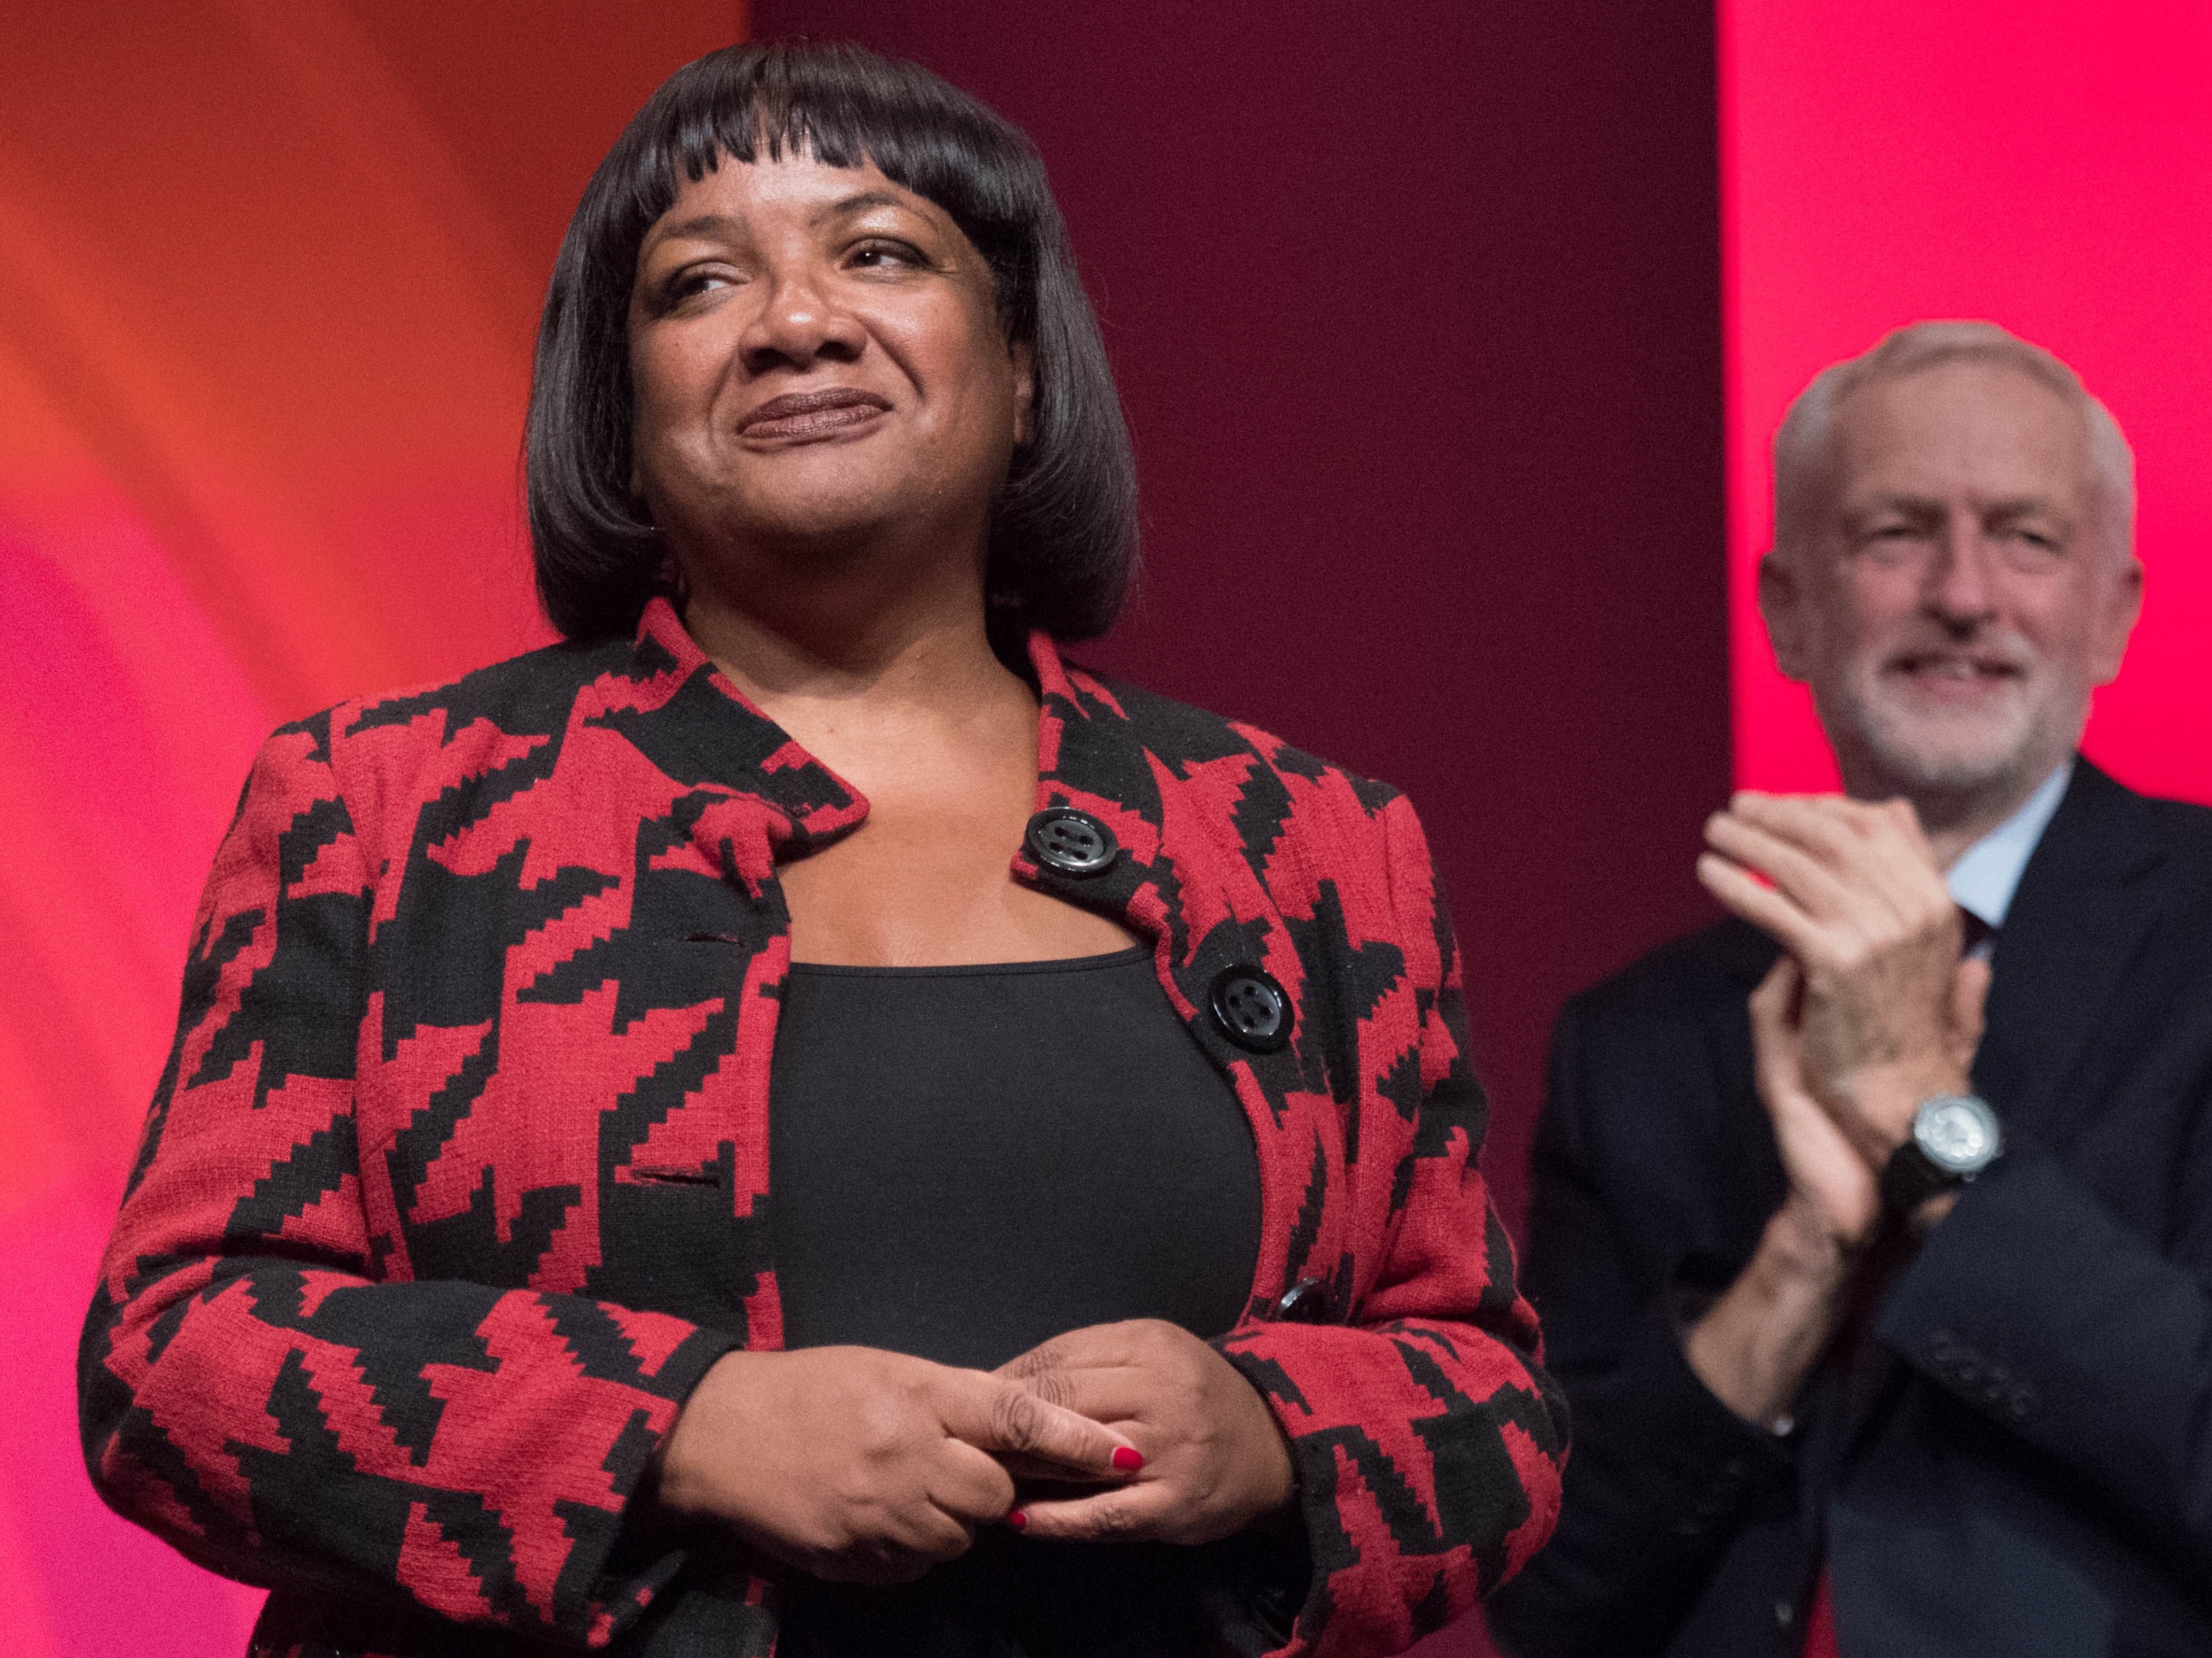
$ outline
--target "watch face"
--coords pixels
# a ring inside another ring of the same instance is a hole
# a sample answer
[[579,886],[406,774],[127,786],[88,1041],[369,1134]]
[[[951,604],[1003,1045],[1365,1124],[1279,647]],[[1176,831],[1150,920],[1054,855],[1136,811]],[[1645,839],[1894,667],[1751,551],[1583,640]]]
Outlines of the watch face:
[[1914,1140],[1930,1160],[1948,1173],[1976,1174],[1994,1157],[1998,1149],[1999,1133],[1995,1118],[1982,1101],[1964,1096],[1931,1101],[1922,1108],[1914,1122]]

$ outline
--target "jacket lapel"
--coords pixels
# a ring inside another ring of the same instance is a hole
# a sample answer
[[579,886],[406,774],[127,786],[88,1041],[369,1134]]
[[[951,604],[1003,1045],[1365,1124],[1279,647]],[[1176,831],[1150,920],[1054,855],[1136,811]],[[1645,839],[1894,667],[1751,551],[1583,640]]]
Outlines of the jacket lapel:
[[[1345,1218],[1326,1194],[1341,1190],[1346,1143],[1321,1072],[1328,1019],[1304,975],[1294,940],[1255,864],[1264,865],[1291,809],[1279,780],[1249,745],[1210,719],[1188,733],[1196,745],[1170,761],[1148,749],[1113,689],[1065,665],[1041,631],[1029,646],[1042,702],[1036,810],[1066,806],[1092,815],[1114,834],[1122,853],[1104,872],[1073,877],[1042,865],[1024,847],[1012,865],[1018,879],[1067,902],[1109,914],[1152,942],[1159,979],[1176,1011],[1236,1091],[1254,1133],[1261,1172],[1262,1224],[1253,1294],[1255,1312],[1304,1278],[1328,1283],[1341,1313],[1346,1286],[1336,1284]],[[1209,1010],[1215,978],[1235,967],[1259,967],[1282,985],[1296,1013],[1290,1044],[1273,1053],[1254,1053],[1230,1041]],[[1203,732],[1219,732],[1218,754],[1203,748]]]
[[2078,760],[2069,790],[2032,855],[1997,941],[1984,1037],[1972,1071],[1975,1083],[2011,1129],[2045,1141],[2056,1137],[2069,1114],[2062,1087],[2157,916],[2159,883],[2150,878],[2165,856],[2148,804],[2083,760]]

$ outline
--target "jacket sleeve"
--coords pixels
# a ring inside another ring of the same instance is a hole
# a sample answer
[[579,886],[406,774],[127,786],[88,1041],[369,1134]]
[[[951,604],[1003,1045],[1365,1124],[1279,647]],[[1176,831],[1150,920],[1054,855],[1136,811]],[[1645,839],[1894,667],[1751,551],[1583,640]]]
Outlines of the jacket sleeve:
[[1942,1388],[2096,1487],[2194,1582],[2212,1581],[2212,1145],[2201,1105],[2193,1144],[2177,1177],[2176,1227],[2166,1250],[2122,1224],[2049,1154],[2033,1149],[2009,1154],[1966,1192],[1949,1217],[1936,1226],[1885,1302],[1875,1331],[1880,1339]]
[[211,1569],[254,1582],[498,1625],[578,1645],[603,1645],[632,1620],[681,1563],[667,1556],[622,1579],[605,1571],[627,1502],[689,1389],[733,1340],[679,1321],[572,1297],[456,1282],[381,1281],[390,1240],[371,1235],[362,1201],[353,1082],[366,1010],[373,883],[331,762],[329,715],[279,730],[258,756],[198,911],[175,1042],[155,1096],[79,1349],[80,1420],[89,1473],[106,1501]]
[[[1548,1356],[1572,1408],[1576,1442],[1558,1528],[1549,1546],[1487,1608],[1492,1631],[1510,1650],[1539,1658],[1656,1652],[1665,1648],[1747,1519],[1764,1504],[1794,1495],[1796,1458],[1779,1440],[1735,1416],[1698,1378],[1681,1351],[1680,1284],[1668,1282],[1674,1266],[1632,1260],[1587,1130],[1601,1076],[1618,1082],[1616,1068],[1595,1054],[1576,1004],[1570,1004],[1555,1029],[1547,1096],[1537,1129],[1527,1283],[1545,1321]],[[1646,1054],[1644,1074],[1659,1068]]]
[[1268,1400],[1291,1443],[1315,1570],[1288,1651],[1360,1655],[1396,1652],[1469,1609],[1540,1547],[1556,1516],[1567,1428],[1562,1400],[1541,1367],[1535,1315],[1516,1288],[1512,1249],[1476,1166],[1487,1109],[1472,1070],[1459,964],[1419,823],[1402,797],[1383,808],[1389,880],[1420,1025],[1413,1051],[1362,1058],[1411,1118],[1411,1133],[1400,1137],[1381,1269],[1348,1324],[1272,1323],[1242,1327],[1221,1346]]

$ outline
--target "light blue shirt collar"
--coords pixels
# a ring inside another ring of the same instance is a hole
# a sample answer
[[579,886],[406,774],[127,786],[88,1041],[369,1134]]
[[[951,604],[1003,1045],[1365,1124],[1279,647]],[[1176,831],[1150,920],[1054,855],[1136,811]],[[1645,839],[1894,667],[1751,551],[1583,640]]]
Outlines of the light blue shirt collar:
[[2010,818],[1966,849],[1952,865],[1946,879],[1954,901],[1994,929],[2002,927],[2027,865],[2066,791],[2075,764],[2070,757],[2047,778]]

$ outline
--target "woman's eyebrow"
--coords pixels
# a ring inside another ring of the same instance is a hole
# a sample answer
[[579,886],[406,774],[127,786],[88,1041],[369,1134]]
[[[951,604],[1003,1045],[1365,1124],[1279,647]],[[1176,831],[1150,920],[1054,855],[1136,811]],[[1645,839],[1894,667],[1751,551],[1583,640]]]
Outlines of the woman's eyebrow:
[[643,248],[648,249],[665,240],[685,237],[732,237],[742,230],[741,220],[726,215],[707,214],[694,216],[677,223],[656,228],[647,238]]
[[810,222],[817,225],[833,218],[849,217],[878,207],[889,207],[911,210],[912,203],[904,197],[884,191],[866,191],[854,193],[820,207],[811,216]]

